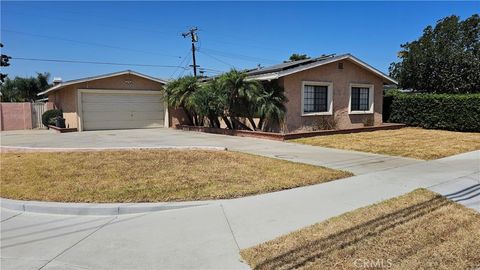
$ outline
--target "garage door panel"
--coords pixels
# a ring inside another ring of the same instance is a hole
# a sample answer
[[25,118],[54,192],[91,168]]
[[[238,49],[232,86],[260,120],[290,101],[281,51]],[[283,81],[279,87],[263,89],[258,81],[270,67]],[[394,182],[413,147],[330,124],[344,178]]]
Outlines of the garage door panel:
[[87,103],[130,103],[134,102],[147,103],[158,103],[163,101],[161,95],[155,94],[127,94],[121,95],[103,94],[89,93],[82,95],[82,102]]
[[148,128],[156,128],[163,127],[164,125],[163,120],[157,121],[153,121],[147,120],[149,121],[109,121],[89,122],[85,127],[86,130],[96,130],[119,129],[127,129]]
[[83,111],[88,113],[89,112],[120,112],[124,111],[141,112],[160,112],[164,110],[163,106],[158,103],[83,103]]
[[84,117],[84,121],[89,122],[108,121],[113,119],[121,121],[126,121],[157,120],[162,120],[163,122],[164,116],[164,111],[156,112],[128,112],[122,111],[120,112],[106,112],[95,114],[87,113]]
[[131,93],[89,93],[83,92],[81,97],[82,103],[82,121],[84,130],[121,129],[146,128],[156,128],[164,126],[165,108],[164,102],[160,94]]

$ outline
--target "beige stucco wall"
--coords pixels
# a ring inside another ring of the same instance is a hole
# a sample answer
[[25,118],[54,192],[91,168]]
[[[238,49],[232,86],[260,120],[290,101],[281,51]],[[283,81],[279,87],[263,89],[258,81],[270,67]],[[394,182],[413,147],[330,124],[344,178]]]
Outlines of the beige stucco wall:
[[[346,128],[363,127],[364,118],[374,116],[374,125],[380,125],[382,121],[383,83],[383,79],[379,76],[349,60],[343,60],[343,69],[338,69],[338,62],[336,62],[308,70],[289,75],[279,79],[279,84],[284,87],[286,96],[289,100],[286,104],[287,111],[285,121],[287,132],[292,132],[302,129],[310,129],[317,125],[318,119],[322,117],[335,117],[337,124],[337,128],[342,129]],[[301,95],[303,81],[312,81],[333,82],[333,116],[302,116]],[[350,83],[374,84],[374,113],[365,115],[348,114]]]
[[48,94],[49,101],[54,103],[56,108],[63,110],[63,115],[66,120],[66,126],[72,128],[78,128],[78,110],[77,97],[78,89],[99,89],[122,90],[163,90],[163,84],[131,74],[117,76],[103,79],[94,80],[82,83],[74,84]]

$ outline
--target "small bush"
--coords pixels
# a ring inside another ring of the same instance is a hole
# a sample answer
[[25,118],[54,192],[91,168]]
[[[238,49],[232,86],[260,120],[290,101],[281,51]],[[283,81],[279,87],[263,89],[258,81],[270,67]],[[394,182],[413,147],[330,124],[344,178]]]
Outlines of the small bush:
[[480,94],[414,94],[396,93],[392,95],[392,103],[390,107],[389,117],[388,121],[396,123],[404,123],[411,126],[417,126],[430,129],[442,129],[456,131],[469,131],[480,132]]
[[55,118],[59,116],[62,117],[63,115],[63,114],[62,110],[54,109],[50,110],[48,110],[43,113],[42,116],[42,124],[47,127],[49,126],[47,125],[55,125]]
[[315,120],[315,129],[318,130],[332,130],[336,129],[337,125],[337,119],[333,116],[321,116]]
[[374,119],[373,115],[368,115],[363,117],[362,122],[364,126],[365,127],[369,127],[374,126]]

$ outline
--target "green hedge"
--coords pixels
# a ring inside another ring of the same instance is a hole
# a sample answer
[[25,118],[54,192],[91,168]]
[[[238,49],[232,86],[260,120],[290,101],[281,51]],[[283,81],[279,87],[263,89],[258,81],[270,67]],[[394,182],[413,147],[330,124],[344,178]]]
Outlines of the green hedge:
[[430,129],[443,129],[457,131],[469,131],[480,132],[480,94],[426,94],[420,93],[410,94],[394,92],[386,94],[385,98],[389,104],[391,98],[391,105],[384,107],[386,116],[388,116],[388,122],[399,123],[404,123],[411,126],[417,126]]
[[63,114],[62,110],[54,109],[50,110],[48,110],[43,113],[42,116],[42,124],[47,127],[49,126],[47,125],[55,125],[55,118],[59,116],[63,116]]

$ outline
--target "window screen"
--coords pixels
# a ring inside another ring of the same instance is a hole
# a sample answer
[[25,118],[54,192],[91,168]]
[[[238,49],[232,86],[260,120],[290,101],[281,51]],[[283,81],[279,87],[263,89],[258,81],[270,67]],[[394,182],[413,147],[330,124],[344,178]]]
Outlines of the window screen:
[[354,111],[368,111],[370,106],[369,105],[369,88],[367,87],[352,87],[351,92],[351,110]]
[[328,86],[322,86],[304,85],[304,113],[328,112],[327,98],[328,92]]

